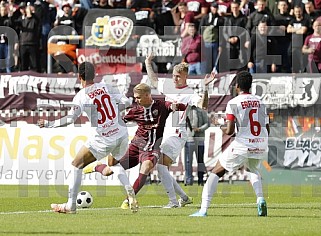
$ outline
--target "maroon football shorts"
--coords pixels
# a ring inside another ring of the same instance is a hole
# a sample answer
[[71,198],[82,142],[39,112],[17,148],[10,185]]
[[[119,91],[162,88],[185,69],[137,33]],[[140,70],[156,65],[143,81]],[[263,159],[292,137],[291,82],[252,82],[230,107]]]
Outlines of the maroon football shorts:
[[145,151],[142,149],[131,143],[126,153],[119,161],[120,165],[125,169],[129,169],[147,160],[149,160],[153,162],[154,166],[155,166],[159,157],[159,150]]

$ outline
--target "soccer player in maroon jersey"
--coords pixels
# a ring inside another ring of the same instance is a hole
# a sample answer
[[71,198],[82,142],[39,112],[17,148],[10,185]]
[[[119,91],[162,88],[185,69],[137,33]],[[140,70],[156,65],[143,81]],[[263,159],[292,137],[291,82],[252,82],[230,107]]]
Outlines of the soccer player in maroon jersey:
[[[133,139],[130,144],[126,154],[119,160],[117,160],[111,156],[109,156],[108,165],[99,163],[94,166],[89,166],[84,169],[84,173],[99,172],[106,176],[113,174],[113,171],[108,166],[113,166],[119,163],[125,169],[129,169],[141,163],[140,171],[139,175],[134,184],[133,188],[136,195],[144,185],[147,177],[156,164],[160,154],[159,155],[160,146],[162,139],[166,120],[170,113],[177,110],[181,111],[185,110],[186,105],[182,104],[177,104],[170,102],[159,100],[153,100],[151,93],[151,89],[147,84],[141,83],[134,87],[134,99],[138,105],[132,108],[123,119],[126,123],[133,121],[137,123],[138,128]],[[126,208],[126,203],[127,205],[126,199],[122,205],[122,208]],[[185,193],[182,198],[188,198]]]

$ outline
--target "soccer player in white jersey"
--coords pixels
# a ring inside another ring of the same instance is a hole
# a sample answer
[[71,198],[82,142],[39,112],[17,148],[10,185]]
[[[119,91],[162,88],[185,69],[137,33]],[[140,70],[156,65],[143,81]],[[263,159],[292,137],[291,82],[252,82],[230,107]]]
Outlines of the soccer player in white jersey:
[[[171,208],[182,207],[193,202],[191,197],[186,197],[187,195],[176,181],[170,174],[168,169],[172,163],[175,163],[183,148],[187,139],[186,124],[186,116],[188,116],[189,108],[184,111],[171,113],[166,121],[163,140],[161,146],[161,155],[156,167],[162,184],[163,184],[169,198],[169,203],[163,208]],[[168,85],[167,83],[162,84],[158,81],[158,77],[154,72],[151,65],[153,57],[153,54],[149,54],[146,58],[145,63],[147,72],[152,86],[158,89],[161,93],[165,95],[165,100],[175,103],[179,103],[192,106],[193,105],[199,105],[203,108],[207,108],[208,104],[208,92],[206,88],[204,94],[203,99],[194,92],[192,88],[188,87],[186,80],[187,80],[188,70],[188,64],[182,63],[175,66],[173,71],[172,78],[173,78]],[[214,80],[214,74],[205,76],[204,81],[205,89],[209,83]],[[176,193],[181,197],[178,201],[176,197]]]
[[[76,199],[81,184],[82,176],[82,169],[89,164],[105,157],[111,152],[115,158],[121,158],[126,152],[128,144],[128,134],[126,125],[122,121],[119,116],[118,104],[124,104],[128,107],[132,102],[125,96],[103,82],[99,83],[94,82],[95,73],[94,64],[87,62],[79,64],[78,80],[79,79],[83,88],[76,94],[73,100],[73,107],[70,114],[63,118],[52,122],[48,122],[42,119],[37,122],[40,127],[46,127],[50,128],[61,127],[74,123],[77,118],[84,112],[87,116],[91,124],[91,128],[95,130],[95,133],[81,148],[72,162],[73,168],[72,178],[69,187],[68,203],[60,204],[51,204],[52,211],[60,213],[76,213]],[[122,169],[119,173],[118,177],[126,189],[133,207],[133,212],[137,211],[136,199],[125,171]]]
[[224,133],[231,136],[235,131],[235,124],[237,128],[235,140],[229,146],[224,155],[220,156],[214,168],[208,178],[206,183],[203,188],[202,197],[201,209],[190,216],[199,217],[205,217],[213,195],[216,191],[219,180],[227,171],[234,171],[244,166],[249,173],[250,181],[257,196],[258,216],[267,216],[267,206],[263,194],[261,176],[258,169],[262,159],[266,157],[268,150],[268,141],[269,129],[268,118],[265,106],[259,98],[251,94],[250,91],[252,84],[252,77],[250,73],[243,71],[236,74],[236,89],[238,96],[229,101],[226,108],[227,127],[220,127]]

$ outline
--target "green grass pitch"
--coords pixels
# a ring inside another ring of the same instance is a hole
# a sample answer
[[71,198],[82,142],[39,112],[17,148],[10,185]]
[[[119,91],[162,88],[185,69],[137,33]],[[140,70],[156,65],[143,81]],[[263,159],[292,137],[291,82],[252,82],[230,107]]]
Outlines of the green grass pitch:
[[321,235],[321,188],[317,186],[311,186],[269,185],[264,188],[267,193],[268,217],[257,217],[257,213],[254,193],[248,182],[231,184],[219,183],[218,193],[214,197],[206,218],[194,218],[188,216],[197,210],[200,204],[202,187],[194,186],[184,188],[188,194],[194,198],[194,203],[183,208],[169,209],[162,209],[161,206],[167,204],[167,198],[164,192],[163,187],[155,184],[144,186],[138,197],[140,208],[138,213],[134,214],[129,210],[123,210],[119,208],[124,198],[124,193],[121,187],[109,187],[83,186],[82,190],[90,191],[94,198],[94,205],[88,209],[80,210],[74,215],[57,214],[49,211],[50,203],[61,203],[66,202],[67,186],[0,186],[1,201],[0,206],[0,235],[114,235],[234,235],[313,235]]

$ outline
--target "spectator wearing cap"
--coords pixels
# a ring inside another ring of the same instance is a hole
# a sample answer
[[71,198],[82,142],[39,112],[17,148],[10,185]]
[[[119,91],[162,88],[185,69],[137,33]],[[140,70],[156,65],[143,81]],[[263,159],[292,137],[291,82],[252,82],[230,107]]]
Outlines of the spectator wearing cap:
[[200,30],[204,44],[205,48],[204,53],[206,59],[205,66],[205,71],[206,73],[210,73],[213,69],[215,65],[216,60],[217,60],[219,44],[219,28],[220,26],[224,26],[224,18],[218,14],[218,3],[214,2],[211,5],[209,14],[208,14],[201,19],[200,26]]
[[70,28],[65,30],[64,33],[65,35],[69,35],[73,33],[74,25],[73,19],[72,16],[72,10],[71,6],[68,2],[64,2],[64,3],[61,8],[63,12],[63,15],[58,17],[54,24],[54,26],[58,26],[61,25],[65,26],[69,26]]
[[[66,2],[62,5],[62,9],[64,13],[62,16],[58,17],[55,23],[55,27],[53,28],[52,32],[57,35],[76,35],[76,34],[80,35],[84,18],[87,12],[87,10],[83,8],[76,6],[72,8],[68,2]],[[75,62],[74,64],[75,56],[75,50],[72,46],[76,45],[67,45],[71,42],[68,40],[60,40],[56,43],[62,48],[58,48],[54,54],[55,60],[53,67],[53,71],[60,73],[67,73],[76,71]]]
[[83,21],[88,11],[84,8],[76,6],[72,7],[69,2],[64,2],[64,3],[61,8],[62,8],[63,14],[59,14],[61,15],[57,17],[56,23],[55,21],[55,26],[64,25],[64,26],[68,26],[71,28],[66,28],[66,30],[58,33],[61,34],[68,35],[72,34],[76,34],[81,35],[82,33],[82,29]]
[[[51,4],[57,7],[57,17],[59,17],[63,15],[64,14],[62,8],[62,6],[66,4],[67,2],[71,7],[72,9],[74,6],[75,0],[44,0],[46,1],[50,4]],[[80,2],[83,1],[87,1],[85,0],[80,0]],[[93,0],[87,0],[91,2]]]

